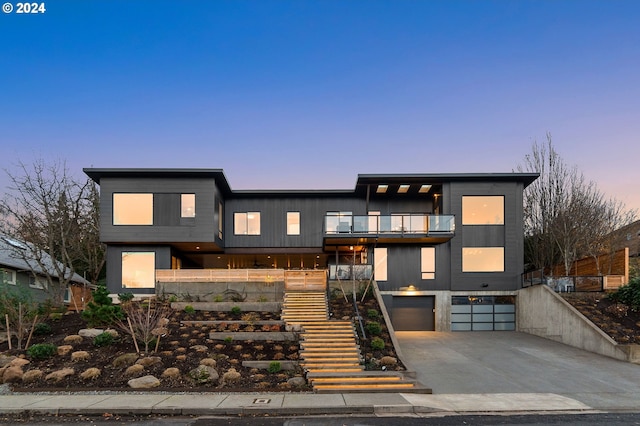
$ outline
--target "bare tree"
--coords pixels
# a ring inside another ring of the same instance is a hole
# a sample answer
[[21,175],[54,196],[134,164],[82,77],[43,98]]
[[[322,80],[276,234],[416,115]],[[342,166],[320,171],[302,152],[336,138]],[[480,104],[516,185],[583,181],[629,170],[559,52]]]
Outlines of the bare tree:
[[21,162],[18,165],[18,174],[5,170],[11,182],[9,192],[0,203],[3,219],[0,224],[2,233],[27,243],[27,249],[17,247],[14,254],[31,266],[32,272],[42,274],[47,280],[46,290],[54,303],[59,304],[63,303],[64,292],[76,272],[83,272],[79,267],[91,269],[92,279],[97,275],[95,270],[102,267],[104,260],[103,249],[97,241],[96,203],[95,199],[97,191],[90,180],[79,182],[71,176],[64,162],[46,163],[42,160],[38,160],[30,167]]
[[524,203],[525,225],[525,251],[528,263],[535,268],[549,271],[556,265],[563,265],[565,275],[569,275],[575,261],[587,256],[598,256],[613,249],[612,231],[631,222],[635,216],[635,211],[627,211],[622,203],[612,199],[607,199],[594,182],[586,180],[583,174],[575,167],[568,166],[553,147],[551,135],[547,134],[546,144],[541,145],[534,143],[531,154],[525,156],[524,165],[519,165],[517,171],[537,172],[541,176],[525,190]]

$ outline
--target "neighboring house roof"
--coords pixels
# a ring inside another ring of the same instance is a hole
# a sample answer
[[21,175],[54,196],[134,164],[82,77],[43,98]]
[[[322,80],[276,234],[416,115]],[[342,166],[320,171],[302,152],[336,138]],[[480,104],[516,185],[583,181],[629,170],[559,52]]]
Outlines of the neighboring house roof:
[[[4,235],[0,235],[0,267],[6,267],[22,271],[32,271],[40,275],[46,274],[43,268],[34,260],[30,262],[23,257],[16,254],[17,250],[31,251],[29,244],[17,240]],[[58,278],[54,271],[52,259],[47,255],[44,259],[45,268],[51,272],[50,275]],[[73,273],[72,282],[83,284],[91,284],[77,273]]]

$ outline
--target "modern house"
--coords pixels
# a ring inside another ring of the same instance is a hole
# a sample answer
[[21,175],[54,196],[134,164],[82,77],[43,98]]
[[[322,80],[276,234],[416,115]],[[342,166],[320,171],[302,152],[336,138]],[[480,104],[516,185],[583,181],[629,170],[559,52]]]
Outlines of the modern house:
[[[57,279],[53,265],[53,261],[50,257],[45,255],[40,262],[36,261],[29,244],[4,235],[0,235],[0,291],[6,291],[18,294],[29,292],[34,302],[42,302],[51,297],[47,291],[48,283],[47,274]],[[70,305],[76,304],[80,310],[86,297],[90,296],[90,283],[78,274],[74,274],[64,294],[64,302]]]
[[539,176],[529,173],[435,174],[359,174],[354,188],[345,190],[232,190],[221,169],[133,169],[89,168],[84,172],[101,186],[101,239],[107,246],[107,287],[112,294],[128,291],[140,294],[155,293],[158,273],[168,270],[234,270],[321,271],[330,280],[353,280],[373,276],[396,330],[515,330],[517,296],[523,270],[523,190]]

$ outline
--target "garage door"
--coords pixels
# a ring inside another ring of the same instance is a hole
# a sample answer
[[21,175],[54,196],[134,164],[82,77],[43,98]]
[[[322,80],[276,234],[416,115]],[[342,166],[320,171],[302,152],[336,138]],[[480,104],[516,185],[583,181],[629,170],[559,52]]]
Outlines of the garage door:
[[434,311],[435,301],[434,296],[394,296],[391,314],[392,323],[394,330],[401,331],[435,331]]
[[515,330],[515,296],[452,296],[451,319],[451,331],[488,331]]

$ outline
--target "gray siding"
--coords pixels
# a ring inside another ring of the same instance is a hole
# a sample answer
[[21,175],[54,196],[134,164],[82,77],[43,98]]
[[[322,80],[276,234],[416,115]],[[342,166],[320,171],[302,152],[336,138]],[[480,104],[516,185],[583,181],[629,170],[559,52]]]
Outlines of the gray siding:
[[[458,291],[493,290],[514,290],[519,287],[520,277],[524,267],[523,254],[522,184],[505,182],[493,183],[452,183],[448,185],[449,193],[444,198],[448,203],[447,212],[456,215],[456,236],[451,241],[451,290]],[[462,216],[462,198],[466,195],[501,195],[505,197],[505,226],[483,226],[477,225],[463,226],[461,222]],[[505,250],[505,271],[488,273],[462,273],[462,248],[471,246],[490,247],[502,246]],[[485,283],[489,287],[482,287]]]
[[[324,217],[328,211],[350,211],[354,214],[365,214],[365,201],[355,198],[333,197],[316,197],[310,196],[290,197],[239,198],[228,200],[225,205],[225,217],[227,218],[225,228],[225,247],[230,248],[290,248],[294,247],[303,248],[321,248],[323,241]],[[235,212],[260,212],[261,220],[261,235],[234,235],[234,227],[233,218]],[[300,212],[300,236],[287,235],[286,228],[286,212]]]
[[156,269],[171,269],[171,249],[166,246],[127,245],[108,245],[106,255],[107,279],[107,288],[110,293],[115,293],[130,292],[140,294],[153,294],[156,290],[151,288],[137,289],[133,289],[129,288],[123,289],[122,284],[122,252],[155,252],[155,257]]
[[[218,229],[216,209],[217,201],[217,192],[214,179],[180,178],[127,179],[123,178],[106,178],[101,181],[101,240],[106,243],[122,243],[126,242],[137,243],[170,242],[199,242],[204,241],[221,243],[217,237]],[[113,225],[113,193],[154,193],[154,224],[145,226]],[[180,219],[180,197],[181,193],[196,193],[196,218]]]

